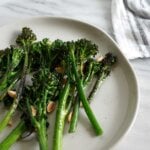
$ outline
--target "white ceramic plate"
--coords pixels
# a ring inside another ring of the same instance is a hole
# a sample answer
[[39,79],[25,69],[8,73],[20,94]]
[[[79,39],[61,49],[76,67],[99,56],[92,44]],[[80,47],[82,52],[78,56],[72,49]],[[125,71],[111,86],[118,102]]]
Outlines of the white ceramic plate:
[[[78,126],[77,130],[75,134],[67,134],[67,128],[65,128],[63,146],[63,150],[107,150],[113,148],[123,136],[127,132],[134,120],[136,115],[138,103],[138,91],[136,78],[130,65],[121,52],[119,48],[113,40],[103,31],[92,26],[91,25],[70,19],[61,18],[45,17],[38,17],[29,19],[10,25],[5,26],[0,29],[0,49],[7,47],[10,44],[14,43],[15,38],[20,31],[22,27],[27,26],[32,28],[37,35],[38,39],[41,39],[47,37],[53,40],[59,38],[65,40],[75,40],[81,38],[86,38],[96,43],[99,47],[101,53],[104,54],[108,52],[112,52],[113,54],[117,55],[118,59],[118,63],[115,68],[97,92],[91,106],[94,112],[104,131],[104,135],[96,137],[92,128],[83,110],[80,113],[80,117]],[[36,138],[29,138],[31,139],[24,140],[12,146],[11,150],[38,150],[38,144]],[[51,141],[53,130],[53,121],[51,121],[51,125],[48,131],[49,139],[49,149],[51,149]],[[10,133],[11,128],[7,128],[3,134],[0,135],[1,140],[9,131]],[[52,120],[51,116],[49,120]]]

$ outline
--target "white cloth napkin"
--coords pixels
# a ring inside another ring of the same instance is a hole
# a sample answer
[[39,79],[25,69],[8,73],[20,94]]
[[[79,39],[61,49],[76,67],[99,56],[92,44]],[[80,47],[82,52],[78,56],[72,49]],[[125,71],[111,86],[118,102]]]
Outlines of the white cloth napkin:
[[112,0],[112,22],[115,38],[126,57],[130,59],[148,57],[150,57],[150,0]]

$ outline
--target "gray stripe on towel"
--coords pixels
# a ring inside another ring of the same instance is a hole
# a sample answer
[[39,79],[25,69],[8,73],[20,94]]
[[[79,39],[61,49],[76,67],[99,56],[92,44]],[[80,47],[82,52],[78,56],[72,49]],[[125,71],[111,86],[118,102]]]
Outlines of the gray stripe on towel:
[[126,16],[127,16],[129,25],[133,36],[137,44],[138,45],[140,45],[138,47],[140,52],[141,52],[144,57],[144,53],[141,47],[137,36],[136,37],[136,33],[134,31],[130,18],[128,13],[129,13],[126,3],[126,0],[123,0],[123,1],[125,5],[123,6],[125,6]]

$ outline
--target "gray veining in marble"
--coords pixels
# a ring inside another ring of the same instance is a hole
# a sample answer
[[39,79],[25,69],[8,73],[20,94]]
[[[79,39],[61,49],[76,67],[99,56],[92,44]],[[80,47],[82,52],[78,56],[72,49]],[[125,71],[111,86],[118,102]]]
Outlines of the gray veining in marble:
[[111,1],[109,0],[101,0],[101,2],[98,1],[100,0],[91,0],[93,1],[88,0],[87,2],[84,0],[54,0],[56,1],[48,0],[11,0],[10,2],[4,3],[0,6],[0,16],[5,17],[6,22],[7,21],[9,20],[8,16],[11,17],[23,18],[33,16],[45,15],[58,16],[63,16],[70,17],[84,21],[102,28],[108,32],[110,34],[112,34],[111,17],[110,11],[111,7]]
[[[111,21],[111,0],[6,0],[0,2],[0,26],[11,23],[15,20],[21,19],[33,16],[43,16],[47,15],[54,16],[63,16],[81,20],[87,22],[96,26],[102,28],[112,36],[113,36]],[[116,146],[114,150],[150,150],[150,123],[149,119],[150,113],[150,59],[138,59],[136,60],[132,60],[131,63],[137,75],[140,91],[140,106],[138,115],[134,125],[130,132],[124,137],[120,144]]]

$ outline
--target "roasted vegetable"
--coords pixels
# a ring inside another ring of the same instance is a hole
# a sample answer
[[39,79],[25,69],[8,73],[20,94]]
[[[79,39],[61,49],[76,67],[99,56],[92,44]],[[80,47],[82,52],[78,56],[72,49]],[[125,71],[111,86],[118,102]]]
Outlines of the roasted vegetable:
[[[81,102],[84,109],[96,135],[100,135],[103,133],[102,129],[95,116],[90,106],[90,102],[94,95],[98,87],[107,76],[109,76],[113,66],[117,60],[115,55],[108,53],[100,59],[96,59],[96,56],[99,52],[98,46],[90,40],[84,39],[80,39],[76,41],[63,41],[59,39],[52,42],[47,37],[40,41],[36,41],[36,36],[30,28],[24,27],[16,40],[16,44],[4,50],[0,50],[0,99],[9,110],[0,123],[0,131],[1,133],[11,119],[16,110],[21,114],[20,121],[16,127],[12,131],[0,144],[0,147],[4,150],[8,150],[17,140],[21,139],[25,132],[30,134],[35,131],[39,144],[40,150],[48,150],[48,138],[47,129],[49,126],[48,116],[56,109],[56,114],[53,141],[52,150],[62,150],[63,136],[63,131],[67,119],[70,124],[69,131],[70,133],[75,132],[77,127],[79,112],[81,108],[80,106]],[[89,87],[89,83],[94,81],[96,79],[95,83],[88,95],[85,94],[85,89]],[[31,81],[27,81],[30,77]]]

